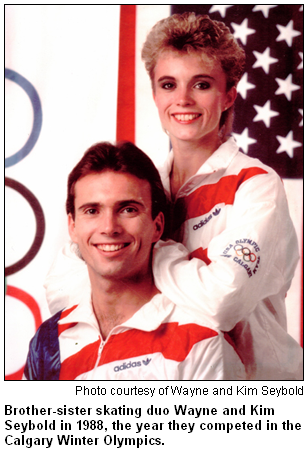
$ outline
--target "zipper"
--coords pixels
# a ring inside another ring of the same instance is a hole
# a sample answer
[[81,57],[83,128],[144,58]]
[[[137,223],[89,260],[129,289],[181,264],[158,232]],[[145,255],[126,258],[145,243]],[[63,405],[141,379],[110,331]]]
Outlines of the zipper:
[[102,339],[100,335],[99,336],[100,343],[99,347],[96,362],[92,372],[93,375],[92,380],[94,377],[94,375],[99,363],[101,356],[105,343]]

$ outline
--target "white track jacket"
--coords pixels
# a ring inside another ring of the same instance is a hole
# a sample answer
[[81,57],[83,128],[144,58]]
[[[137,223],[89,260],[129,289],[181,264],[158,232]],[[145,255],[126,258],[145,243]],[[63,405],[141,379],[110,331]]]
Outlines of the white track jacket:
[[[198,317],[206,315],[213,327],[227,332],[226,337],[235,347],[245,365],[248,379],[261,380],[302,379],[302,349],[287,332],[285,300],[299,258],[296,234],[289,214],[287,201],[282,181],[272,169],[240,152],[234,140],[230,138],[202,165],[197,174],[188,180],[177,193],[172,212],[172,238],[184,244],[176,244],[171,241],[159,241],[154,250],[154,276],[157,287],[177,305],[188,308]],[[173,160],[172,151],[160,173],[166,190],[170,194],[169,177]]]
[[85,294],[78,306],[74,306],[59,312],[43,323],[31,342],[23,379],[28,380],[226,380],[243,379],[245,375],[244,367],[235,351],[222,334],[207,327],[206,320],[198,321],[192,316],[177,307],[161,294],[157,294],[146,304],[124,323],[114,327],[105,340],[101,338],[99,327],[89,298]]

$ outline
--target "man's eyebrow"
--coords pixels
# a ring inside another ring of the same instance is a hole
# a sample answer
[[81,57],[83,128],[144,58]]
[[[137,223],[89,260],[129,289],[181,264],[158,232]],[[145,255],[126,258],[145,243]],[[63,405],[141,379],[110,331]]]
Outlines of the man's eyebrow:
[[[127,200],[121,200],[116,202],[116,203],[119,207],[123,207],[135,204],[136,205],[143,206],[141,207],[145,208],[145,206],[143,202],[138,200],[133,199],[129,199]],[[98,208],[102,206],[102,204],[98,202],[89,202],[83,204],[77,208],[77,211],[82,211],[87,208]]]
[[128,206],[133,204],[138,205],[144,207],[146,206],[144,205],[143,201],[142,201],[131,199],[128,200],[120,201],[118,202],[119,206],[123,207]]
[[79,208],[78,206],[77,211],[81,211],[85,209],[85,208],[92,207],[96,208],[100,206],[101,205],[97,202],[89,202],[84,204],[82,204]]

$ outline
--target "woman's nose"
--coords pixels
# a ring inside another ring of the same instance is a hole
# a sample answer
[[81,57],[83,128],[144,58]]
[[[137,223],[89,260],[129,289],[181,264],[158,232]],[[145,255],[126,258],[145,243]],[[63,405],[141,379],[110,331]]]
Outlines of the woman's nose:
[[177,98],[177,103],[179,106],[183,106],[192,105],[194,102],[190,89],[185,87],[186,88],[180,88],[178,89]]

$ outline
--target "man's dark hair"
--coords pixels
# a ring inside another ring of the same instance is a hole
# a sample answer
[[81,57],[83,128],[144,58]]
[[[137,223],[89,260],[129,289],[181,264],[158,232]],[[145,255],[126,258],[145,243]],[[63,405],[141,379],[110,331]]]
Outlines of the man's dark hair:
[[159,173],[151,159],[131,142],[120,142],[115,145],[108,142],[100,142],[90,147],[79,162],[71,172],[68,178],[66,209],[67,214],[71,214],[75,220],[75,209],[74,205],[75,197],[75,185],[78,180],[88,175],[102,172],[108,170],[121,173],[128,173],[146,181],[150,184],[151,189],[152,207],[152,215],[153,221],[160,211],[166,216],[166,210],[167,206],[165,194]]

